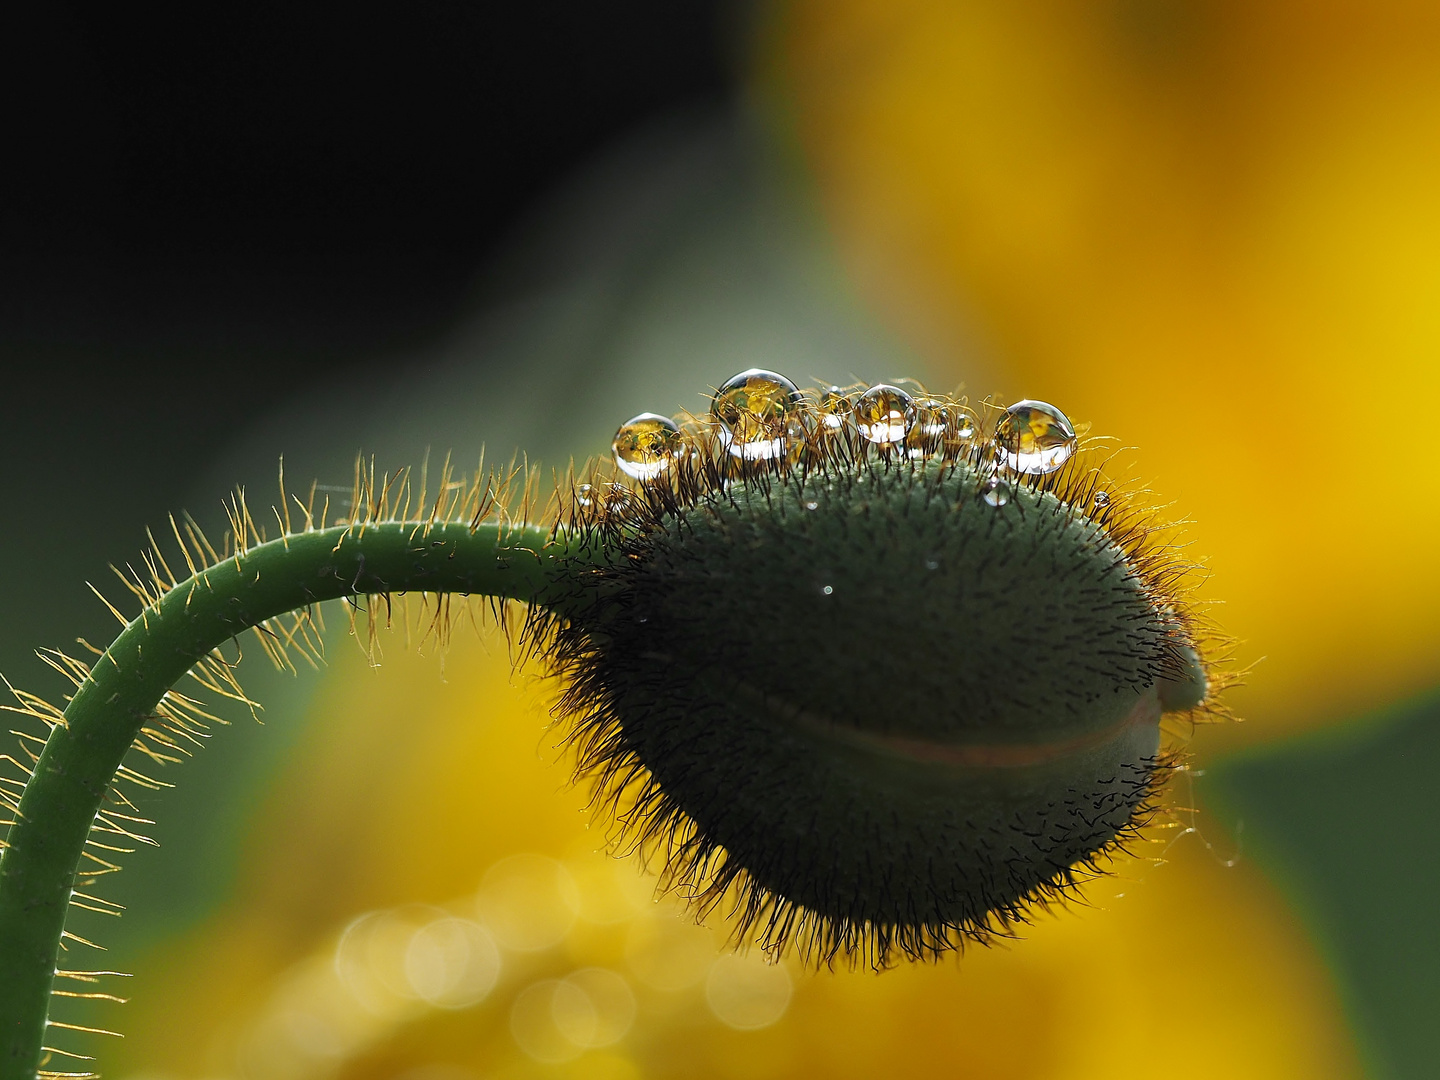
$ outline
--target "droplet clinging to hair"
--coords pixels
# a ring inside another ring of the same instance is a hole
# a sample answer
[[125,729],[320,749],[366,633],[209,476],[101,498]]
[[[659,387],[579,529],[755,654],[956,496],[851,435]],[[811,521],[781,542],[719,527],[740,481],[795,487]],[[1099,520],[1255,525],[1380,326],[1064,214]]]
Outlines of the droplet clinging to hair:
[[854,407],[854,415],[859,432],[874,445],[895,445],[903,442],[915,420],[916,410],[912,396],[898,387],[883,383],[872,386],[861,395]]
[[686,445],[678,426],[673,420],[655,413],[641,413],[620,426],[612,443],[612,451],[616,464],[626,475],[639,480],[652,480],[664,473],[686,450]]
[[949,407],[942,401],[929,397],[916,400],[914,408],[914,420],[905,439],[906,450],[909,456],[916,459],[922,459],[943,451],[947,435],[952,422]]
[[840,431],[844,426],[846,420],[851,414],[853,403],[852,397],[838,386],[830,386],[818,395],[817,415],[820,427],[824,430],[832,433]]
[[767,460],[784,456],[788,439],[793,438],[792,421],[802,405],[801,395],[795,384],[783,376],[763,369],[750,369],[728,379],[717,391],[712,400],[711,413],[720,426],[722,439],[733,456],[746,460]]
[[1064,413],[1054,406],[1042,401],[1026,399],[1009,406],[999,422],[995,436],[996,451],[1002,463],[1016,472],[1028,474],[1042,474],[1056,471],[1073,453],[1077,442],[1075,430]]

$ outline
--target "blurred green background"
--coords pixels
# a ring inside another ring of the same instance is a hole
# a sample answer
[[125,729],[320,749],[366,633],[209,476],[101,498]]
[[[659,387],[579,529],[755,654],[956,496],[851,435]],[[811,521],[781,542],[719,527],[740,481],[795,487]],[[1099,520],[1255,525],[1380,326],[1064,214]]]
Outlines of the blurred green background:
[[[246,687],[267,706],[263,728],[242,715],[145,806],[162,846],[135,854],[102,892],[130,909],[115,925],[87,924],[134,979],[130,1006],[83,1014],[128,1036],[98,1049],[107,1074],[141,1080],[305,1076],[465,1080],[494,1076],[1430,1077],[1439,1053],[1440,953],[1428,901],[1436,882],[1436,660],[1435,481],[1423,473],[1440,299],[1435,123],[1440,111],[1440,26],[1423,5],[935,4],[659,5],[499,14],[444,8],[378,18],[273,9],[164,18],[37,6],[10,41],[15,193],[0,214],[0,353],[7,371],[0,667],[18,686],[60,692],[32,648],[108,638],[110,617],[89,594],[181,505],[218,532],[220,496],[238,481],[263,503],[282,453],[288,475],[346,487],[357,450],[395,467],[431,454],[522,451],[550,466],[603,451],[616,424],[638,410],[702,409],[707,388],[757,363],[806,382],[916,376],[944,388],[1046,398],[1137,447],[1133,467],[1182,515],[1248,679],[1233,701],[1246,724],[1198,732],[1170,832],[1090,893],[1096,908],[1041,923],[1031,940],[929,969],[819,975],[722,962],[712,933],[686,927],[625,862],[605,861],[544,725],[545,691],[509,674],[502,640],[458,641],[445,666],[392,645],[372,673],[332,618],[330,670],[289,677],[250,662]],[[484,964],[426,998],[407,964],[461,921],[486,933],[500,973],[483,994]],[[360,946],[375,972],[334,989]]]

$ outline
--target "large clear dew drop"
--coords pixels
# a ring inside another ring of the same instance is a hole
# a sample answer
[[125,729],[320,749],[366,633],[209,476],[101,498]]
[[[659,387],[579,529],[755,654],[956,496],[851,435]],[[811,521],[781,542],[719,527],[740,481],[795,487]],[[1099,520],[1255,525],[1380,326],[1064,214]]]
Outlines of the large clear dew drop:
[[745,460],[766,460],[785,456],[787,441],[804,436],[797,424],[797,415],[802,405],[801,393],[793,382],[781,375],[764,369],[749,369],[727,380],[717,391],[712,400],[711,413],[720,426],[722,439],[732,455]]
[[889,384],[876,384],[863,393],[854,405],[854,416],[857,427],[863,436],[873,444],[888,446],[903,443],[915,420],[916,410],[912,397],[902,389]]
[[994,439],[999,461],[1015,472],[1034,475],[1050,473],[1060,468],[1073,454],[1077,441],[1074,427],[1064,413],[1054,406],[1042,401],[1026,399],[1009,406],[997,426]]
[[652,413],[642,413],[628,421],[619,428],[612,443],[612,450],[617,466],[628,476],[643,481],[655,479],[671,467],[686,451],[686,444],[677,424],[667,417]]

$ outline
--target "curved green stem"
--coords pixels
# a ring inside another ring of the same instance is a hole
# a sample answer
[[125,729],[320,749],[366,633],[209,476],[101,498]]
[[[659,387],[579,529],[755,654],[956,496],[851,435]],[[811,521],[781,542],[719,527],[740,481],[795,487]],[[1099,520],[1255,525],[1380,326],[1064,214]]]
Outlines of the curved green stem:
[[78,687],[65,713],[65,724],[54,727],[26,787],[0,863],[0,1080],[34,1080],[39,1064],[62,934],[82,853],[98,810],[122,760],[168,690],[215,648],[261,622],[324,600],[363,594],[411,592],[476,594],[556,605],[564,598],[546,596],[556,562],[587,554],[578,544],[558,540],[543,526],[389,523],[314,530],[269,541],[206,569],[173,588],[126,627]]

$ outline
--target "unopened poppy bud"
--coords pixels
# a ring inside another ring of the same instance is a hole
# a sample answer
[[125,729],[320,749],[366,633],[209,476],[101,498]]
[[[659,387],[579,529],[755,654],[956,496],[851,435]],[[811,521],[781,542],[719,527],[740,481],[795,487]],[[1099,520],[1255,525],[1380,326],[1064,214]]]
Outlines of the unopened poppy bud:
[[[1059,409],[1029,400],[1003,414],[988,440],[976,434],[960,404],[926,399],[928,413],[953,409],[972,439],[927,439],[932,452],[916,455],[904,428],[916,419],[908,393],[890,385],[859,394],[855,421],[844,426],[791,392],[765,395],[764,372],[751,371],[726,384],[766,408],[775,422],[744,416],[683,448],[664,443],[665,462],[619,514],[599,515],[579,507],[570,529],[598,529],[613,554],[593,573],[557,628],[553,654],[568,682],[561,709],[575,716],[583,769],[596,776],[634,837],[664,847],[671,879],[691,888],[703,911],[729,897],[739,906],[739,932],[828,963],[838,955],[884,965],[895,953],[925,957],[1008,930],[1033,907],[1065,892],[1147,816],[1162,768],[1161,710],[1193,708],[1205,695],[1205,672],[1169,585],[1177,565],[1113,491],[1097,499],[1097,474],[1074,459],[1075,433]],[[780,418],[806,411],[798,445],[744,457],[733,450],[741,432],[780,443]]]

